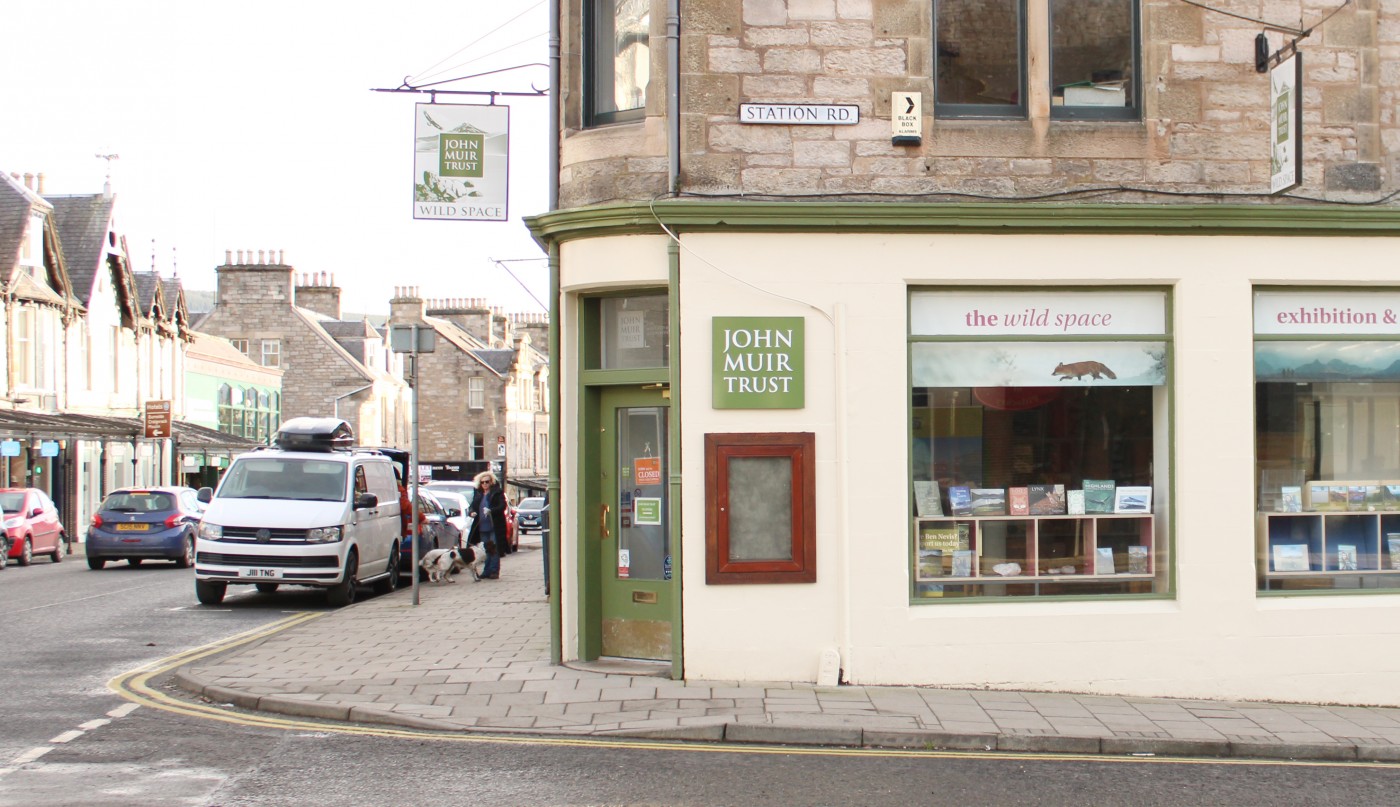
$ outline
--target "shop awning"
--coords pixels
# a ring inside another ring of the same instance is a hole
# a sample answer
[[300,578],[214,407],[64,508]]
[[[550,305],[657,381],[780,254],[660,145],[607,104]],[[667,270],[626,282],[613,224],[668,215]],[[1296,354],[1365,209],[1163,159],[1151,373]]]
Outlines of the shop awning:
[[[67,439],[110,440],[133,442],[145,439],[143,419],[86,415],[70,413],[40,413],[17,410],[0,410],[0,439],[29,439],[52,440]],[[223,451],[234,452],[251,450],[261,444],[254,441],[175,419],[172,423],[173,436],[181,452],[198,451]]]
[[528,491],[537,492],[542,495],[548,490],[548,482],[547,478],[541,477],[507,477],[505,481],[507,485],[518,487]]

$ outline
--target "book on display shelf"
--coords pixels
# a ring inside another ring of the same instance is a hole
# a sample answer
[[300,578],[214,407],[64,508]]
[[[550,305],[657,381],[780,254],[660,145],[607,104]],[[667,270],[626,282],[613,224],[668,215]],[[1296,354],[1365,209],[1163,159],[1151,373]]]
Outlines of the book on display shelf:
[[975,558],[975,551],[967,549],[962,549],[953,551],[952,568],[952,576],[959,577],[968,577],[972,576],[973,565]]
[[1349,485],[1346,487],[1347,493],[1347,510],[1353,512],[1365,511],[1367,508],[1367,496],[1366,494],[1367,486],[1363,485]]
[[1031,515],[1062,515],[1067,513],[1067,506],[1064,486],[1060,484],[1053,485],[1028,485],[1029,511]]
[[1272,548],[1274,572],[1294,572],[1310,570],[1308,544],[1275,544]]
[[1112,548],[1108,547],[1099,547],[1096,551],[1095,574],[1100,575],[1111,575],[1116,574],[1114,555]]
[[948,491],[950,508],[953,516],[961,516],[972,515],[972,499],[969,486],[950,486]]
[[1082,515],[1086,514],[1085,498],[1085,492],[1080,489],[1073,489],[1066,492],[1066,500],[1067,514],[1072,515]]
[[919,549],[919,580],[921,580],[944,576],[943,554],[942,550],[934,549]]
[[942,507],[938,481],[915,481],[914,486],[916,510],[919,517],[944,516]]
[[1279,512],[1292,513],[1297,513],[1302,512],[1302,495],[1300,486],[1285,486],[1281,488],[1281,492],[1278,504]]
[[1340,571],[1357,571],[1358,567],[1357,552],[1357,547],[1354,545],[1338,545],[1337,550],[1337,569]]
[[1139,545],[1128,546],[1128,563],[1129,567],[1128,572],[1131,574],[1145,574],[1149,573],[1148,553],[1148,547]]
[[1105,514],[1114,512],[1114,493],[1116,486],[1115,480],[1098,480],[1084,479],[1083,484],[1085,511],[1088,514]]
[[1010,487],[1007,492],[1007,501],[1008,511],[1010,515],[1028,515],[1030,511],[1029,506],[1029,493],[1027,487]]
[[1005,515],[1007,501],[1005,488],[970,488],[972,514],[980,516]]
[[1400,570],[1400,533],[1387,533],[1386,537],[1390,560],[1390,570]]
[[1114,513],[1151,513],[1152,488],[1144,486],[1122,486],[1114,489]]

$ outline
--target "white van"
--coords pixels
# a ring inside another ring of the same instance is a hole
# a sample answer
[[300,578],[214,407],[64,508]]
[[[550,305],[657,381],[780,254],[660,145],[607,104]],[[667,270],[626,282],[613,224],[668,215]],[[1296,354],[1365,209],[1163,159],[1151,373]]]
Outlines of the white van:
[[196,594],[202,604],[220,604],[229,585],[253,584],[262,592],[274,592],[283,584],[326,588],[329,604],[340,606],[353,602],[358,584],[371,583],[385,594],[397,587],[401,526],[398,487],[390,458],[373,450],[353,449],[353,432],[346,421],[329,418],[295,418],[281,425],[275,447],[237,455],[215,492],[201,491],[201,499],[207,501],[196,544]]

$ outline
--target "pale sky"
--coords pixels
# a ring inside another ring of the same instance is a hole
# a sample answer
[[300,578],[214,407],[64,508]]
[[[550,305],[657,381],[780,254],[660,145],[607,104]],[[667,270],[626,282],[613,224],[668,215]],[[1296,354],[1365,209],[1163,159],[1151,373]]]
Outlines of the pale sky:
[[[212,290],[226,250],[280,250],[297,273],[333,273],[346,312],[386,314],[394,286],[417,286],[424,298],[485,297],[510,313],[544,311],[493,259],[504,261],[538,299],[547,302],[548,270],[520,219],[547,209],[548,96],[496,99],[511,106],[509,222],[416,221],[412,218],[414,104],[429,102],[428,95],[377,93],[369,90],[438,81],[547,60],[547,0],[404,0],[395,3],[246,0],[235,4],[178,0],[48,0],[6,4],[4,42],[0,46],[0,171],[45,174],[46,194],[100,194],[109,167],[97,154],[118,154],[111,166],[117,228],[125,236],[135,269],[148,272],[153,266],[167,278],[175,267],[186,288]],[[444,85],[437,88],[525,92],[548,88],[548,68],[537,66]],[[488,104],[486,97],[438,95],[438,103]]]

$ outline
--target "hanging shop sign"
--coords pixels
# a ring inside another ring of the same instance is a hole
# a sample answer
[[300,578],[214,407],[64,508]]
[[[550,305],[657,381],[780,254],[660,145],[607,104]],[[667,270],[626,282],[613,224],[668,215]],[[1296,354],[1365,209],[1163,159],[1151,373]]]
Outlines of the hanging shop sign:
[[713,348],[712,381],[712,406],[717,409],[799,409],[805,407],[805,319],[798,317],[715,317],[712,321]]
[[509,109],[503,105],[415,104],[415,137],[413,217],[419,219],[469,221],[505,221],[508,217]]
[[1302,180],[1302,170],[1301,55],[1295,54],[1270,70],[1270,103],[1271,193],[1277,194],[1298,186]]
[[745,124],[806,125],[854,125],[860,122],[859,106],[854,104],[839,104],[835,105],[817,104],[747,103],[739,105],[739,122]]

